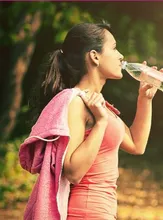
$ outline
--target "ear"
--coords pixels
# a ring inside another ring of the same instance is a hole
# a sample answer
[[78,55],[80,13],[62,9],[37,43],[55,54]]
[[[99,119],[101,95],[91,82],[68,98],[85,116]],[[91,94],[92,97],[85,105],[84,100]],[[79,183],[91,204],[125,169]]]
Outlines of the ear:
[[99,54],[96,50],[92,50],[89,52],[89,56],[93,64],[96,64],[94,65],[99,66],[100,62],[99,61],[100,55]]

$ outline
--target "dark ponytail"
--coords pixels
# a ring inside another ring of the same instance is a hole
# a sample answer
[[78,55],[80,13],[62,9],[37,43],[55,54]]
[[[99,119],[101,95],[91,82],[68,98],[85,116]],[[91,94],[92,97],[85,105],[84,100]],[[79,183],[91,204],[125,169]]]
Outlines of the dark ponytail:
[[47,64],[47,68],[44,81],[43,81],[42,85],[41,85],[44,91],[44,95],[47,96],[45,95],[51,94],[52,97],[51,98],[56,94],[65,88],[65,87],[62,80],[61,69],[63,68],[62,65],[61,61],[62,57],[61,57],[63,52],[61,50],[57,50],[50,54],[49,60]]
[[66,88],[71,88],[75,86],[81,79],[84,73],[84,65],[86,65],[82,61],[83,53],[81,58],[78,54],[75,58],[72,54],[71,56],[71,60],[72,59],[74,63],[77,63],[77,59],[81,62],[80,66],[72,64],[72,61],[68,61],[68,55],[66,58],[66,54],[60,49],[55,51],[51,54],[50,55],[44,80],[42,84],[42,88],[44,89],[44,94],[45,96],[49,94],[51,94],[51,98],[55,95],[61,91]]
[[35,93],[39,92],[39,96],[34,99],[35,103],[34,102],[35,110],[35,120],[38,116],[47,103],[59,92],[66,88],[72,88],[79,83],[82,78],[87,72],[87,67],[85,61],[85,57],[86,53],[93,49],[100,53],[102,51],[104,40],[104,30],[110,31],[110,25],[104,22],[100,24],[84,23],[76,25],[69,31],[62,45],[62,49],[57,50],[50,54],[49,60],[46,66],[46,70],[41,81],[41,87],[39,84],[39,88],[35,87]]

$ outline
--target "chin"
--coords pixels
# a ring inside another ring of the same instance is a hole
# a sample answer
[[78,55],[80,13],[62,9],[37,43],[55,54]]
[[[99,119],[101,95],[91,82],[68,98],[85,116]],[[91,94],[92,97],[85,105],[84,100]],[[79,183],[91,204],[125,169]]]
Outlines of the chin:
[[119,79],[123,78],[123,74],[121,74],[119,78]]
[[119,71],[113,72],[111,75],[110,73],[110,77],[108,73],[107,79],[117,79],[117,80],[122,78],[123,76],[122,72],[120,71],[122,70],[117,70]]
[[121,73],[117,75],[116,75],[114,79],[122,79],[123,78],[123,74]]

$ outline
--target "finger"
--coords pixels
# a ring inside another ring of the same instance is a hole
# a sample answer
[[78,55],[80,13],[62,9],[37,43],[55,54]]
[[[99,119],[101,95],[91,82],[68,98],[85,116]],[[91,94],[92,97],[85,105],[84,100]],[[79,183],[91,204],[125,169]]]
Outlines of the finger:
[[106,101],[105,100],[102,94],[100,93],[99,93],[94,100],[94,102],[96,102],[100,100],[102,103]]
[[93,93],[95,94],[91,97],[90,101],[90,105],[94,105],[96,102],[100,102],[98,101],[103,97],[98,93]]
[[97,98],[99,94],[95,92],[93,92],[89,98],[89,105],[92,105],[94,101],[96,98],[96,96]]
[[162,68],[158,71],[163,72],[163,68]]
[[93,100],[96,98],[97,94],[98,93],[93,93],[93,92],[88,95],[89,94],[83,91],[81,91],[79,95],[83,100],[88,107],[91,105],[92,105]]
[[86,92],[84,91],[80,91],[79,96],[84,97],[86,96]]
[[85,104],[87,104],[89,99],[85,92],[83,91],[81,91],[79,95],[81,97]]
[[152,97],[151,91],[149,89],[148,91],[147,89],[146,94],[148,97]]
[[139,88],[142,89],[143,89],[148,83],[144,81],[140,81],[140,85]]
[[87,89],[85,90],[80,91],[79,96],[83,97],[87,96],[86,97],[88,100],[89,98],[93,93],[89,91],[91,90]]
[[149,89],[146,91],[146,95],[150,98],[154,97],[155,93],[157,92],[157,88],[155,87],[151,88],[153,89]]
[[89,91],[89,89],[82,90],[86,93],[90,92]]
[[94,101],[93,105],[98,106],[99,107],[100,106],[101,108],[101,106],[104,107],[105,107],[105,101],[103,97],[101,96],[100,96],[96,97],[96,99]]
[[154,87],[153,86],[152,84],[148,84],[146,83],[140,88],[145,91]]
[[152,66],[152,68],[157,70],[157,66]]
[[145,61],[142,62],[144,63],[142,64],[147,65],[147,62]]
[[140,81],[140,87],[142,87],[147,84],[146,82],[142,81]]

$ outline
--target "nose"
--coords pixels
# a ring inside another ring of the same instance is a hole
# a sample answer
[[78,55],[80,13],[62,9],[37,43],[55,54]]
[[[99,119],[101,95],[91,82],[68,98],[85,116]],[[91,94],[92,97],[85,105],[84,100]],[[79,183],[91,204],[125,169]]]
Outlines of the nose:
[[121,60],[125,59],[124,58],[124,56],[119,52],[120,61]]

